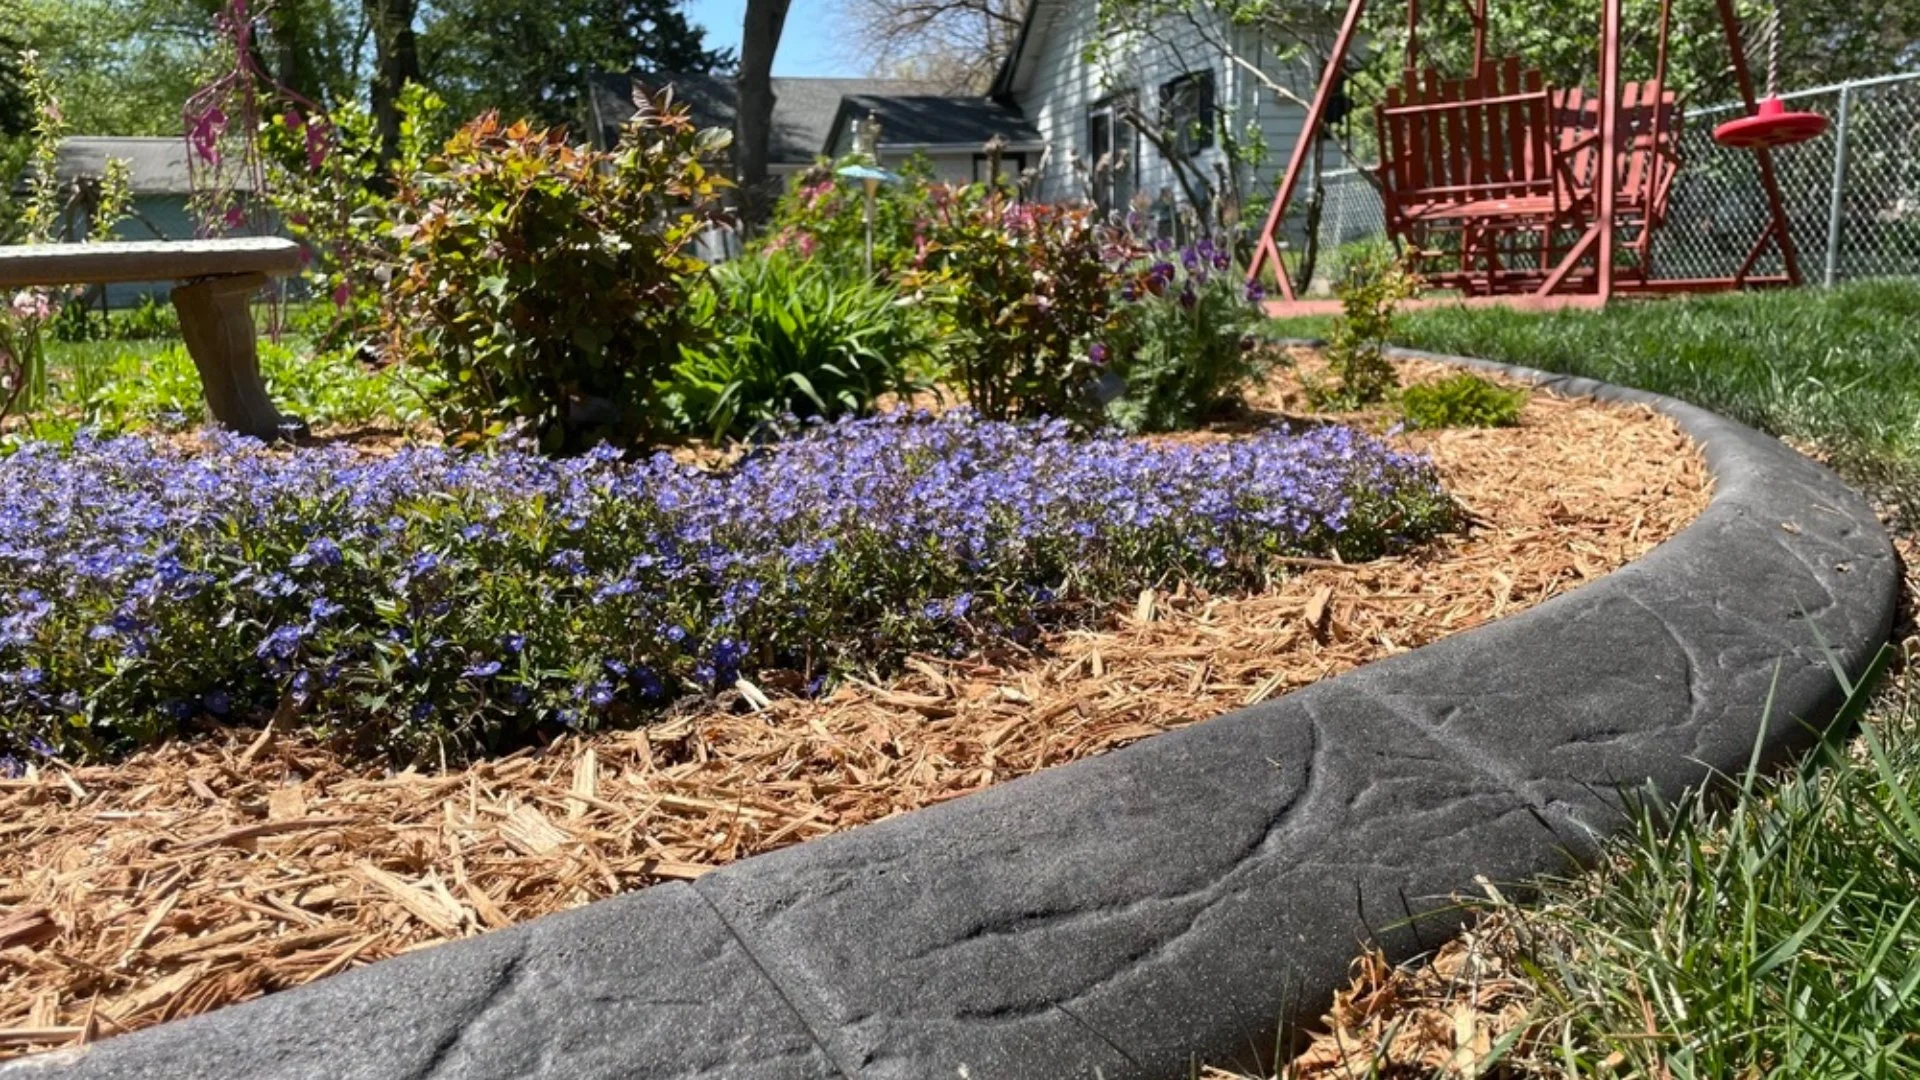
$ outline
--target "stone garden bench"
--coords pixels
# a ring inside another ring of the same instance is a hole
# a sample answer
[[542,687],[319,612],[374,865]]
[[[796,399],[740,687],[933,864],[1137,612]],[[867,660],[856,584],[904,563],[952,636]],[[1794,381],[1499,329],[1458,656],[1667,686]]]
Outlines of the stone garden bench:
[[299,246],[283,237],[168,242],[57,243],[0,247],[0,288],[166,281],[180,282],[169,294],[179,316],[184,343],[198,370],[210,413],[218,425],[262,439],[282,438],[301,425],[281,415],[269,399],[258,369],[255,332],[249,301],[272,278],[293,274],[300,266]]

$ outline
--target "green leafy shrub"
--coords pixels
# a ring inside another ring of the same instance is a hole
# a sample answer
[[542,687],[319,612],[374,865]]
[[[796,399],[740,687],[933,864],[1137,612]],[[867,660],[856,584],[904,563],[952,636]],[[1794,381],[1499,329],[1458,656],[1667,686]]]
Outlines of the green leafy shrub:
[[180,332],[177,312],[170,303],[148,294],[131,308],[100,313],[84,302],[69,303],[55,316],[50,328],[55,340],[68,343],[95,341],[142,341],[178,337]]
[[1105,363],[1104,337],[1123,335],[1131,312],[1118,302],[1123,270],[1135,254],[1124,237],[1102,227],[1087,208],[1012,202],[1005,193],[971,188],[934,194],[909,287],[921,290],[945,316],[952,331],[952,373],[974,408],[989,418],[1048,415],[1092,423],[1100,416],[1100,403],[1091,390]]
[[654,393],[686,346],[698,346],[701,329],[691,312],[690,291],[704,267],[692,249],[721,212],[719,196],[727,181],[709,168],[727,142],[724,131],[698,131],[685,112],[662,97],[656,107],[641,107],[610,152],[568,145],[562,131],[504,124],[492,113],[465,126],[420,170],[405,178],[393,202],[395,253],[381,319],[392,353],[439,370],[445,380],[445,423],[470,431],[499,430],[512,421],[529,423],[547,449],[578,447],[599,436],[629,441],[646,435],[658,417]]
[[[805,259],[822,262],[848,276],[866,276],[865,191],[860,183],[836,176],[834,169],[842,162],[797,172],[773,210],[760,251],[789,253]],[[915,159],[901,166],[902,183],[881,185],[875,195],[873,273],[888,278],[912,265],[935,201],[950,197],[954,189],[929,180],[925,160]],[[870,163],[856,155],[842,161]]]
[[1326,354],[1337,386],[1309,384],[1307,388],[1318,406],[1334,408],[1354,408],[1383,401],[1397,384],[1396,373],[1381,352],[1392,329],[1397,306],[1415,292],[1419,280],[1398,259],[1389,254],[1365,256],[1350,265],[1337,289],[1344,310],[1331,326]]
[[754,427],[787,417],[828,419],[869,413],[880,395],[914,390],[907,375],[909,356],[928,351],[930,332],[891,287],[839,274],[829,266],[776,253],[737,260],[714,269],[711,288],[700,291],[695,310],[713,328],[712,341],[685,349],[667,394],[685,426],[718,435],[746,436]]
[[397,102],[402,127],[397,159],[383,164],[381,136],[370,111],[354,102],[343,103],[326,115],[304,115],[292,107],[270,117],[260,128],[261,149],[270,173],[268,196],[275,214],[290,236],[302,243],[308,262],[303,274],[312,295],[328,302],[308,306],[301,314],[304,330],[318,329],[322,347],[336,347],[373,335],[378,325],[385,277],[391,274],[395,240],[388,226],[397,179],[419,172],[447,137],[444,103],[433,92],[408,83]]
[[1422,429],[1453,427],[1508,427],[1516,424],[1529,395],[1525,390],[1505,388],[1470,373],[1461,373],[1435,383],[1410,386],[1403,391],[1401,402],[1404,417],[1409,426]]
[[1230,249],[1205,240],[1153,260],[1139,278],[1122,284],[1121,297],[1129,313],[1106,337],[1110,367],[1125,386],[1122,395],[1105,406],[1108,420],[1130,432],[1173,430],[1194,425],[1225,405],[1245,381],[1259,373],[1263,362],[1251,332],[1263,317],[1241,275],[1236,272]]

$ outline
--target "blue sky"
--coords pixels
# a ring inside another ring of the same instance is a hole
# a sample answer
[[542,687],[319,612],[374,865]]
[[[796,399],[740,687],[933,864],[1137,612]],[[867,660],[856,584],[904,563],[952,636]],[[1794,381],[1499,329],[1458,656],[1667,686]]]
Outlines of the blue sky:
[[[840,15],[836,0],[792,0],[772,74],[782,76],[824,76],[865,74],[865,64],[833,29]],[[689,0],[686,9],[690,21],[703,25],[708,30],[706,41],[709,47],[727,46],[738,50],[746,0]]]

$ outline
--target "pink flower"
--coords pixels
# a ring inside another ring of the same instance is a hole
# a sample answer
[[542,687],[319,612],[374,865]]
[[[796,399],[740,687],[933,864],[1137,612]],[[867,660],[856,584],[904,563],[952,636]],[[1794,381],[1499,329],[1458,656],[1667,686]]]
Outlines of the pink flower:
[[218,143],[225,130],[228,117],[219,107],[213,106],[197,116],[190,117],[187,138],[191,149],[202,160],[210,164],[217,164],[220,158]]
[[310,169],[318,169],[326,160],[328,148],[328,131],[324,120],[316,118],[314,122],[308,125],[306,131],[306,141],[307,157]]
[[11,303],[11,311],[14,319],[25,322],[45,322],[51,315],[51,303],[47,294],[43,291],[35,289],[24,289],[15,294]]
[[236,229],[245,224],[246,216],[240,205],[236,204],[227,209],[224,218],[224,225],[230,229]]
[[343,281],[334,288],[332,295],[333,302],[337,309],[343,309],[347,307],[351,297],[351,288],[347,282]]
[[798,248],[802,257],[811,257],[814,253],[816,246],[816,240],[811,234],[803,233],[798,237]]

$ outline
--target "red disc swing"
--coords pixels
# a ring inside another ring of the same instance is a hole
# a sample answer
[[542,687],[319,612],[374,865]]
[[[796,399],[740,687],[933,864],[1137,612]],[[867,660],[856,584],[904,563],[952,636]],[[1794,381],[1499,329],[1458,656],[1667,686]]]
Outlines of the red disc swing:
[[1777,94],[1778,60],[1781,25],[1780,0],[1775,0],[1768,22],[1769,43],[1767,96],[1759,104],[1754,114],[1717,125],[1712,136],[1718,144],[1741,149],[1765,149],[1795,144],[1815,138],[1825,132],[1828,122],[1826,117],[1818,113],[1788,110]]

